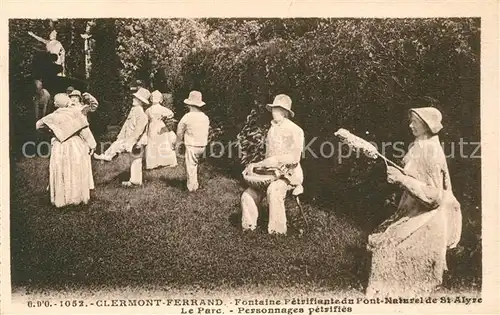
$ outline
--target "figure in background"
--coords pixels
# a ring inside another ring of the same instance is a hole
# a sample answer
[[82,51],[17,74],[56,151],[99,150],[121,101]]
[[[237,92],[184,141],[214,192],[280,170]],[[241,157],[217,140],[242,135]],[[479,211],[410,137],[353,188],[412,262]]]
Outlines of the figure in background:
[[442,128],[440,111],[431,107],[411,109],[409,113],[410,128],[415,138],[403,160],[405,174],[393,167],[387,167],[387,182],[398,185],[404,190],[396,213],[381,224],[368,238],[368,248],[372,253],[371,270],[366,294],[371,297],[400,296],[421,296],[429,294],[442,283],[443,272],[447,270],[446,253],[448,248],[454,248],[460,240],[462,224],[460,205],[453,193],[446,158],[439,140],[438,133]]
[[157,167],[166,166],[173,167],[177,166],[177,159],[175,151],[175,143],[170,142],[169,134],[170,130],[166,126],[164,120],[168,120],[174,118],[174,113],[169,109],[161,105],[163,98],[162,93],[156,90],[151,95],[152,106],[145,111],[149,121],[147,131],[148,140],[145,152],[146,158],[146,169],[152,169]]
[[[99,104],[96,98],[89,93],[84,91],[83,95],[79,90],[74,90],[70,92],[69,96],[73,102],[74,106],[81,108],[83,114],[87,117],[88,117],[89,112],[95,112],[97,109]],[[67,91],[67,93],[71,87],[68,87]]]
[[[164,120],[166,127],[167,133],[168,135],[169,141],[173,146],[174,151],[177,137],[176,133],[177,125],[178,121],[174,118],[172,118],[165,121]],[[163,100],[162,105],[171,111],[174,112],[174,104],[173,95],[169,93],[163,93]]]
[[48,107],[50,100],[51,95],[50,94],[43,86],[42,82],[40,79],[36,79],[38,80],[35,80],[36,91],[34,97],[33,95],[33,100],[35,112],[35,119],[38,120],[48,114]]
[[49,166],[49,187],[52,204],[59,208],[69,205],[87,204],[90,199],[91,182],[93,183],[89,175],[87,164],[88,156],[92,154],[96,147],[96,142],[88,127],[88,123],[84,115],[76,108],[70,107],[71,101],[67,95],[62,93],[54,95],[54,104],[57,109],[52,113],[37,121],[36,126],[37,130],[48,132],[53,136]]
[[130,87],[130,91],[134,93],[138,91],[138,90],[142,88],[143,90],[145,87],[145,85],[143,81],[141,80],[136,80],[136,81],[132,83]]
[[166,69],[159,67],[157,61],[153,60],[155,61],[152,61],[152,71],[149,78],[151,83],[150,84],[152,89],[163,91],[168,90],[168,82],[167,78]]
[[37,40],[45,44],[46,45],[46,49],[49,54],[56,55],[57,59],[53,62],[62,67],[62,72],[58,73],[59,76],[65,76],[65,50],[61,43],[57,39],[57,33],[54,29],[49,35],[49,40],[43,38],[34,34],[33,32],[29,31],[28,34]]
[[72,86],[70,86],[66,89],[66,93],[68,96],[69,98],[70,94],[76,89]]
[[202,156],[208,143],[209,125],[209,117],[200,109],[206,104],[202,100],[202,94],[198,91],[191,91],[188,98],[183,101],[189,108],[189,112],[185,114],[179,122],[177,129],[176,153],[182,143],[185,145],[185,162],[187,177],[187,187],[188,191],[193,192],[199,188],[198,177],[198,166],[200,157]]
[[258,207],[262,199],[267,195],[267,201],[269,205],[269,214],[268,233],[273,234],[286,234],[287,230],[287,224],[285,204],[284,204],[287,191],[293,189],[302,190],[303,172],[300,163],[301,156],[304,145],[304,133],[302,129],[288,118],[294,118],[294,113],[291,109],[292,101],[288,95],[282,94],[276,96],[272,104],[266,106],[268,110],[272,112],[273,119],[269,130],[266,137],[266,146],[265,159],[257,163],[252,163],[248,165],[245,171],[252,172],[255,167],[273,168],[285,170],[284,175],[280,178],[270,183],[265,192],[251,187],[245,190],[241,196],[242,218],[242,226],[243,230],[255,230],[257,226],[257,222],[259,214]]
[[94,154],[94,158],[99,160],[110,161],[118,154],[124,152],[130,152],[133,156],[133,160],[131,164],[129,181],[122,182],[122,185],[128,187],[136,185],[142,185],[142,166],[143,148],[147,143],[147,137],[146,130],[148,122],[148,118],[144,111],[143,106],[149,104],[150,93],[147,89],[140,88],[137,92],[133,94],[132,107],[126,121],[125,121],[117,138],[103,154]]

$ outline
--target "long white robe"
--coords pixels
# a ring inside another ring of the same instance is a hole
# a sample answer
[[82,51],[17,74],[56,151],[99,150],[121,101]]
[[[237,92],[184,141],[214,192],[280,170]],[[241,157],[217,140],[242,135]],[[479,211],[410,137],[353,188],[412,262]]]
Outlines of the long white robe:
[[[89,156],[90,149],[95,149],[96,142],[89,128],[85,127],[79,131],[63,141],[53,136],[51,143],[52,143],[50,160],[49,165],[49,183],[51,203],[57,207],[61,207],[69,205],[87,204],[90,199],[90,190],[94,188],[94,184]],[[41,120],[37,122],[37,130],[48,126]]]
[[177,158],[173,146],[176,143],[171,143],[170,138],[171,133],[164,130],[166,126],[162,119],[169,118],[167,119],[173,118],[174,114],[171,110],[159,104],[154,104],[145,111],[149,121],[147,131],[147,144],[145,152],[146,158],[146,169],[152,169],[161,166],[168,166],[172,167],[177,165]]
[[404,176],[401,183],[405,190],[402,196],[397,212],[380,225],[369,237],[369,249],[373,252],[371,270],[367,291],[367,296],[419,296],[428,294],[442,282],[443,272],[447,269],[446,258],[446,249],[455,247],[460,239],[462,219],[460,205],[453,195],[449,173],[444,153],[440,145],[438,135],[432,138],[413,143],[404,159],[405,166],[404,170],[410,176]]

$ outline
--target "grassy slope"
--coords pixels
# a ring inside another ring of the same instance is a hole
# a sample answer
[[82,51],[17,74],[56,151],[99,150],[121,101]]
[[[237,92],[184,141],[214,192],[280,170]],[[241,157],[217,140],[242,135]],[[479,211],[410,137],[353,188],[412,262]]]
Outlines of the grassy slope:
[[94,176],[97,183],[89,206],[60,210],[51,207],[46,189],[48,178],[48,159],[35,158],[18,161],[13,175],[11,217],[13,287],[48,288],[68,287],[80,288],[131,285],[145,286],[154,285],[183,288],[187,286],[206,288],[252,286],[291,286],[333,289],[360,289],[367,270],[363,253],[363,243],[365,238],[358,227],[329,210],[303,205],[313,227],[302,235],[297,230],[302,224],[297,208],[290,198],[287,202],[291,227],[288,237],[271,236],[260,230],[255,233],[242,233],[239,227],[239,197],[243,189],[240,182],[224,177],[205,164],[201,170],[202,190],[192,194],[185,192],[183,163],[176,169],[162,169],[145,172],[145,184],[142,188],[126,189],[120,187],[120,178],[112,178],[126,162],[120,159],[112,163],[94,162]]

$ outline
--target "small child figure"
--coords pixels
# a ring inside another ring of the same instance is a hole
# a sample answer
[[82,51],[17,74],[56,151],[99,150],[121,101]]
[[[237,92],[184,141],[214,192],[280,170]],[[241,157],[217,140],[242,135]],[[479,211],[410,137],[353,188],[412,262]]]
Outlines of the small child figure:
[[202,100],[202,94],[198,91],[191,91],[188,98],[184,100],[184,103],[189,106],[190,111],[183,116],[178,125],[177,132],[176,151],[184,140],[185,148],[185,161],[187,177],[187,187],[190,192],[196,191],[199,187],[197,175],[199,159],[203,154],[208,143],[209,125],[209,117],[200,109],[206,104]]

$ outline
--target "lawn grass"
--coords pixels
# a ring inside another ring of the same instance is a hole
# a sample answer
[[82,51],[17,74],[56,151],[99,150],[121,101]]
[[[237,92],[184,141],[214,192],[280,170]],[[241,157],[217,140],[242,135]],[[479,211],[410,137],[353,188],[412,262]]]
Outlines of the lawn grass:
[[47,190],[49,159],[37,157],[18,161],[13,167],[11,190],[11,220],[12,288],[47,289],[84,289],[101,287],[146,286],[163,286],[180,289],[196,287],[205,289],[255,287],[305,287],[330,290],[354,290],[361,293],[368,270],[365,259],[364,243],[366,238],[360,227],[332,211],[307,204],[303,205],[311,226],[302,234],[298,231],[305,228],[297,207],[291,198],[287,199],[289,233],[286,237],[269,235],[265,232],[265,217],[260,229],[253,233],[241,232],[239,198],[244,188],[240,182],[222,175],[209,165],[202,165],[200,180],[203,189],[189,194],[185,188],[185,175],[182,159],[178,167],[144,171],[144,187],[130,189],[122,188],[120,182],[124,175],[115,176],[126,161],[120,159],[111,163],[93,161],[96,187],[89,205],[61,210],[51,207]]

